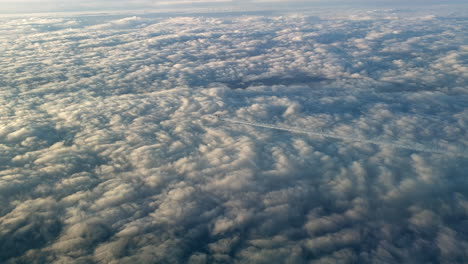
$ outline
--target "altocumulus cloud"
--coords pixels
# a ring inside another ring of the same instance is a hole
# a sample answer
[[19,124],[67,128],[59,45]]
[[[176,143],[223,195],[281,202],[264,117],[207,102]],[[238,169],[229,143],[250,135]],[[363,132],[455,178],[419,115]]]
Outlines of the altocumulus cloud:
[[[174,16],[170,17],[138,16],[105,16],[2,18],[0,25],[1,56],[0,103],[0,263],[393,263],[466,263],[468,259],[468,195],[466,173],[468,166],[466,155],[468,121],[466,17],[429,16],[386,10],[333,17],[316,17],[308,15],[259,16],[253,15]],[[209,116],[214,114],[249,122],[260,122],[295,128],[327,131],[336,135],[427,146],[447,151],[447,155],[316,137],[230,123]]]

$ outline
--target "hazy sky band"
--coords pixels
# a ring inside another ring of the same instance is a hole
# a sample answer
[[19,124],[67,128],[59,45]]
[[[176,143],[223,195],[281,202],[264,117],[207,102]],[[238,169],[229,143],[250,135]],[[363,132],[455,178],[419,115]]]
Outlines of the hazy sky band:
[[24,13],[33,12],[37,13],[52,12],[63,12],[107,11],[130,10],[149,10],[154,11],[171,9],[172,10],[190,11],[196,9],[245,10],[284,10],[319,7],[320,6],[350,7],[359,8],[368,7],[372,8],[420,6],[461,4],[465,2],[461,0],[438,1],[434,0],[425,1],[421,0],[406,1],[400,0],[393,1],[391,0],[379,0],[375,1],[365,0],[352,1],[340,0],[314,0],[310,1],[296,0],[176,0],[172,1],[166,0],[156,0],[152,1],[138,0],[133,1],[129,0],[106,1],[108,0],[92,1],[88,0],[80,1],[52,0],[39,1],[37,0],[22,0],[18,1],[6,0],[0,0],[0,13]]

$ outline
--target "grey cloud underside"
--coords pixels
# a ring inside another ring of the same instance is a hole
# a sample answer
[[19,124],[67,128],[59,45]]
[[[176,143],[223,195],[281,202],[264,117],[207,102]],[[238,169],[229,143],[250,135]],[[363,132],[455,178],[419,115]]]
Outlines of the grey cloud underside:
[[327,131],[342,138],[351,137],[418,145],[466,154],[468,118],[467,21],[464,17],[417,16],[389,10],[381,12],[322,18],[300,15],[271,16],[233,15],[175,17],[67,17],[5,18],[0,21],[0,105],[0,263],[377,263],[466,263],[468,259],[468,195],[466,175],[468,164],[466,157],[324,138],[226,122],[206,117],[218,114],[226,119]]

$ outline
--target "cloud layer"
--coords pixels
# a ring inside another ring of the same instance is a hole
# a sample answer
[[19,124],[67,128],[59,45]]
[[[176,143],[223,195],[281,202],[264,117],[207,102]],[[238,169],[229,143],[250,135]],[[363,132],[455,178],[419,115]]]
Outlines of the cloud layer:
[[350,137],[443,149],[448,153],[466,153],[468,120],[466,18],[385,10],[326,17],[292,14],[282,16],[225,14],[182,16],[102,16],[2,18],[0,25],[1,56],[0,97],[0,263],[322,263],[465,263],[468,259],[468,197],[466,174],[468,164],[466,156],[426,152],[340,140],[225,122],[209,117],[218,113],[221,117],[305,130],[324,131],[344,138]]

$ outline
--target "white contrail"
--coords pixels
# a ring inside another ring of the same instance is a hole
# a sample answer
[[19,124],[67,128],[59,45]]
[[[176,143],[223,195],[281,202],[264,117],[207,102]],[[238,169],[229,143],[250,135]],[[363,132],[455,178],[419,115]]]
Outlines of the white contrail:
[[287,131],[295,133],[309,134],[310,135],[343,140],[348,141],[367,143],[382,146],[386,146],[395,148],[399,148],[417,151],[433,153],[448,155],[452,155],[463,156],[467,157],[468,155],[464,153],[452,152],[435,148],[428,147],[415,143],[402,143],[392,142],[377,140],[367,139],[356,137],[339,135],[332,132],[315,131],[292,128],[283,127],[264,123],[250,122],[238,120],[233,119],[221,118],[217,116],[212,116],[217,118],[222,121],[230,123],[247,125],[251,126],[274,129],[277,130]]

